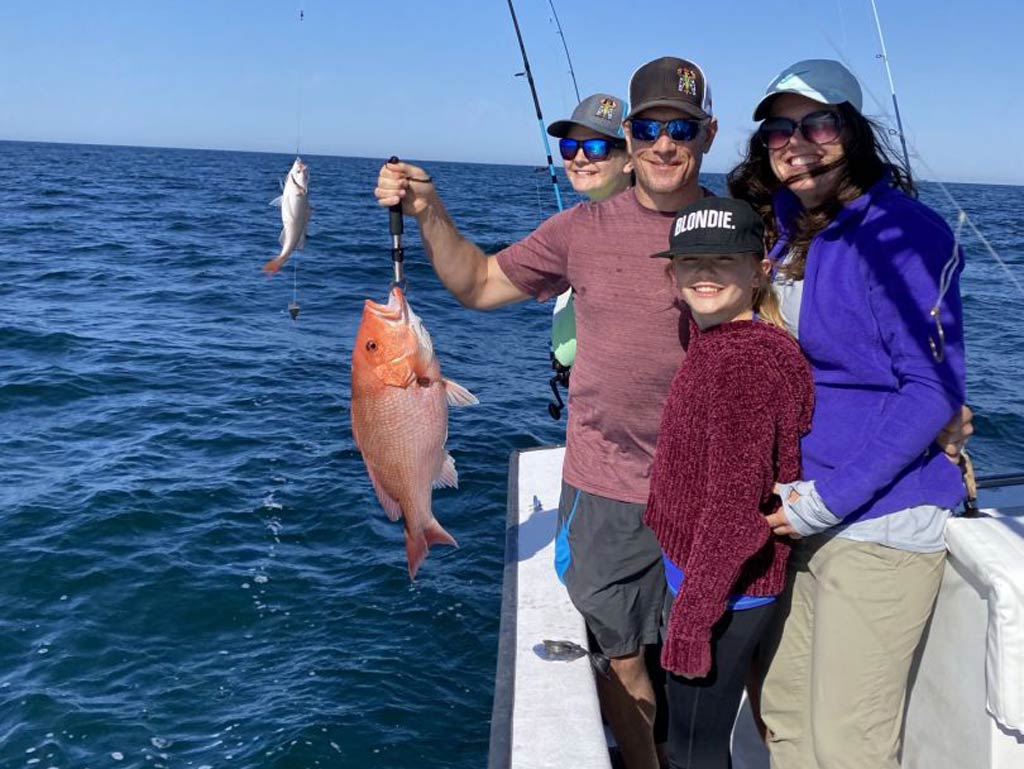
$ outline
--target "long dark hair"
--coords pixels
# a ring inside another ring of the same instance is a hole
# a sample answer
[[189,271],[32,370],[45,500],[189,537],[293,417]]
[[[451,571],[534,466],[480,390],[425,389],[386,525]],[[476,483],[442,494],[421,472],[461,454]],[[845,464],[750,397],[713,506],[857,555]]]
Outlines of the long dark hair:
[[[793,279],[803,279],[808,248],[814,237],[832,221],[844,205],[858,197],[888,173],[894,186],[916,198],[917,192],[906,169],[894,159],[895,155],[886,137],[885,129],[867,118],[851,105],[845,102],[836,106],[843,122],[842,143],[845,155],[832,167],[838,169],[839,178],[834,195],[818,207],[801,211],[787,226],[789,230],[788,244],[791,256],[779,272]],[[749,140],[746,156],[727,176],[730,194],[751,204],[764,221],[768,248],[774,246],[779,237],[772,205],[772,196],[782,185],[772,169],[768,149],[755,131]],[[827,168],[818,173],[833,170]]]

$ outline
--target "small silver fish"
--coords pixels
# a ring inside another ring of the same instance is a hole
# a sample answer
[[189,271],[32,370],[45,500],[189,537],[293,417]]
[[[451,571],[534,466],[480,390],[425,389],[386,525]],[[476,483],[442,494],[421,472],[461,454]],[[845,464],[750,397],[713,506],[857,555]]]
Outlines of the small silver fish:
[[277,273],[294,251],[304,250],[308,223],[311,213],[308,197],[309,175],[309,167],[297,156],[290,170],[281,196],[271,201],[271,205],[280,205],[283,227],[279,239],[281,250],[279,254],[265,263],[262,269],[269,274]]

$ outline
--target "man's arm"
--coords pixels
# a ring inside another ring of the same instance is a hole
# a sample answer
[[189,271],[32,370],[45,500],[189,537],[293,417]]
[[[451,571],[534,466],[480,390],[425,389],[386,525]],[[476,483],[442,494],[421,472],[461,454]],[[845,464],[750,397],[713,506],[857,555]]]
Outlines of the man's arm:
[[494,256],[487,256],[481,249],[461,235],[448,213],[427,173],[419,167],[405,163],[387,163],[382,166],[374,193],[380,205],[386,208],[401,202],[404,213],[416,218],[425,248],[432,265],[443,284],[464,306],[481,310],[489,310],[526,299],[530,296],[517,288],[504,273]]

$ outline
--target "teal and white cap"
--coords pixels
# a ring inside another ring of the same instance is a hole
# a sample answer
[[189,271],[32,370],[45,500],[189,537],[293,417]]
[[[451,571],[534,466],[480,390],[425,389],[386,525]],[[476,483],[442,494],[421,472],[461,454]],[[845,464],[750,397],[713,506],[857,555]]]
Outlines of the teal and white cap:
[[801,95],[823,104],[837,105],[848,101],[858,112],[862,112],[862,93],[860,85],[852,73],[838,61],[823,59],[809,59],[797,62],[786,68],[771,81],[764,96],[754,110],[753,119],[757,121],[765,118],[770,104],[776,96],[786,93]]

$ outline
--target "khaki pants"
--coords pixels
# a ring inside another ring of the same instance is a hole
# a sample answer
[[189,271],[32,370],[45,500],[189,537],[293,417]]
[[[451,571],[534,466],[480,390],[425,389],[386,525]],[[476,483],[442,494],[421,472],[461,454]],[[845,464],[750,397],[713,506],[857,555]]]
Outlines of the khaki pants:
[[915,553],[873,544],[820,535],[801,541],[791,555],[790,578],[769,640],[761,703],[762,717],[769,731],[772,769],[896,769],[909,673],[913,657],[934,606],[942,576],[945,553]]

